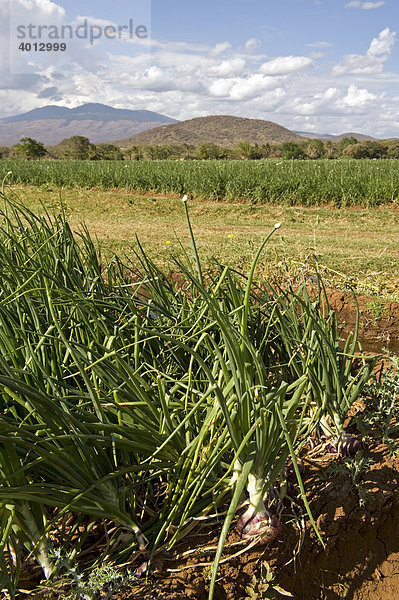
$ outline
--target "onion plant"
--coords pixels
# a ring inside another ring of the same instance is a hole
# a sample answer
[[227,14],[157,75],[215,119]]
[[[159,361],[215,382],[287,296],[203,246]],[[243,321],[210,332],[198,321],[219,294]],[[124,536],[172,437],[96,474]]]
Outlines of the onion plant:
[[309,420],[313,422],[315,438],[319,438],[319,432],[327,436],[331,444],[339,453],[347,455],[355,453],[359,447],[359,441],[345,432],[344,425],[348,411],[369,380],[377,358],[364,358],[358,340],[359,318],[359,308],[354,294],[357,313],[354,332],[350,332],[345,339],[342,328],[338,325],[335,312],[330,309],[326,292],[321,281],[314,297],[310,298],[305,283],[295,293],[291,290],[283,294],[284,302],[277,301],[275,307],[278,318],[276,322],[280,344],[279,354],[282,365],[288,376],[295,378],[306,373],[308,378]]
[[64,216],[37,215],[3,197],[5,205],[0,230],[0,551],[1,585],[13,595],[17,585],[21,556],[33,555],[47,577],[63,567],[62,554],[78,559],[80,544],[71,551],[71,535],[60,548],[51,533],[65,514],[72,515],[77,524],[84,514],[90,522],[111,520],[116,529],[107,550],[124,561],[169,547],[192,529],[196,518],[229,503],[217,551],[210,590],[212,598],[222,548],[240,502],[245,499],[248,506],[235,525],[244,539],[255,536],[268,544],[282,528],[270,505],[273,488],[290,460],[293,464],[304,503],[312,520],[295,457],[317,427],[333,427],[342,446],[344,416],[369,376],[370,364],[365,364],[356,376],[351,373],[357,333],[340,351],[338,330],[333,312],[323,313],[321,298],[310,301],[305,288],[297,292],[253,284],[257,263],[274,228],[257,253],[247,277],[221,265],[211,274],[204,273],[189,220],[187,198],[184,203],[195,259],[173,260],[174,278],[159,269],[139,243],[135,263],[125,265],[117,257],[105,265],[87,230],[73,234]]
[[253,160],[153,161],[88,161],[68,160],[44,161],[4,160],[0,160],[0,180],[11,170],[12,174],[6,182],[39,186],[47,185],[69,188],[123,189],[146,192],[150,190],[160,193],[189,193],[202,197],[237,201],[245,199],[260,204],[275,204],[315,206],[325,203],[333,203],[337,206],[349,206],[356,205],[368,207],[396,201],[399,181],[396,159],[330,160],[326,159],[310,160]]

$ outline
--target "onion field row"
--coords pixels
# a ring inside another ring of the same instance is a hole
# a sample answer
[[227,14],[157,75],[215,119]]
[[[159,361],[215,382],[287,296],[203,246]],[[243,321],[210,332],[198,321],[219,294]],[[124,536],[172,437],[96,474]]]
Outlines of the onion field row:
[[78,187],[82,188],[121,189],[160,193],[189,193],[196,197],[205,197],[217,200],[248,201],[255,203],[267,203],[309,206],[330,203],[340,206],[362,205],[367,207],[397,201],[399,196],[399,160],[321,160],[310,161],[278,161],[270,160],[248,161],[74,161],[40,161],[0,160],[0,179],[7,177],[7,182],[16,184],[47,185],[68,188]]

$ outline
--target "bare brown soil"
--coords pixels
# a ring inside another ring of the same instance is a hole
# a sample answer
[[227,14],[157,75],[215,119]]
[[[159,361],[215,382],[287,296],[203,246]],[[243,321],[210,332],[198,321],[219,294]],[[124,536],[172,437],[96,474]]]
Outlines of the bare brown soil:
[[[365,296],[357,296],[360,314],[360,321],[359,336],[362,346],[365,351],[375,352],[380,353],[384,348],[399,355],[399,304],[395,302],[387,302]],[[344,332],[354,331],[356,318],[356,311],[355,302],[352,295],[336,289],[328,289],[328,295],[330,306],[336,311],[338,321],[344,324]]]

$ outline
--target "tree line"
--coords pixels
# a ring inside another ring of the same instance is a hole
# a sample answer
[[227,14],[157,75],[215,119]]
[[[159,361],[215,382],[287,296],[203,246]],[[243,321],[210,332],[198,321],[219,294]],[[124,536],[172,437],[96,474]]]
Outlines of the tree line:
[[0,146],[0,158],[20,158],[30,160],[44,159],[89,160],[205,160],[237,159],[252,160],[267,158],[297,159],[298,160],[326,158],[330,159],[345,158],[362,159],[399,158],[399,139],[379,141],[359,141],[353,137],[345,137],[338,142],[318,139],[306,139],[302,142],[292,142],[257,144],[241,141],[231,148],[225,147],[212,143],[204,143],[198,146],[188,144],[134,145],[123,149],[109,143],[92,144],[86,136],[73,136],[62,141],[58,145],[45,147],[43,143],[29,137],[21,138],[19,142],[11,147]]

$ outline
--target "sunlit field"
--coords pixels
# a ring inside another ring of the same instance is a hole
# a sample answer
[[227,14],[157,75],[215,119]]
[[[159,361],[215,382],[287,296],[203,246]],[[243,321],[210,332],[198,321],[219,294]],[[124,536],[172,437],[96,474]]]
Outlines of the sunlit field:
[[[281,221],[282,226],[268,245],[257,270],[266,276],[279,278],[288,273],[293,276],[312,273],[316,263],[328,281],[339,287],[354,285],[359,292],[396,298],[399,285],[399,254],[397,243],[399,232],[399,210],[395,203],[368,208],[357,206],[338,209],[332,206],[311,207],[266,205],[256,205],[240,202],[218,202],[208,199],[195,199],[190,202],[193,225],[203,261],[207,268],[214,264],[213,258],[237,268],[248,268],[254,252],[273,224]],[[161,265],[166,266],[171,256],[181,253],[180,243],[188,243],[188,233],[182,208],[181,196],[173,194],[140,194],[126,190],[62,189],[47,185],[41,188],[29,186],[12,186],[8,191],[36,212],[58,212],[62,209],[76,231],[83,222],[97,241],[105,256],[109,257],[114,253],[131,257],[137,247],[136,235],[143,245]]]
[[291,160],[227,161],[81,161],[38,161],[0,160],[0,179],[9,171],[13,171],[10,179],[14,184],[53,185],[60,187],[119,189],[165,193],[189,194],[215,200],[245,200],[258,204],[269,203],[273,204],[310,206],[331,203],[340,206],[360,205],[366,207],[397,201],[399,186],[399,168],[397,160],[323,160],[309,161]]

